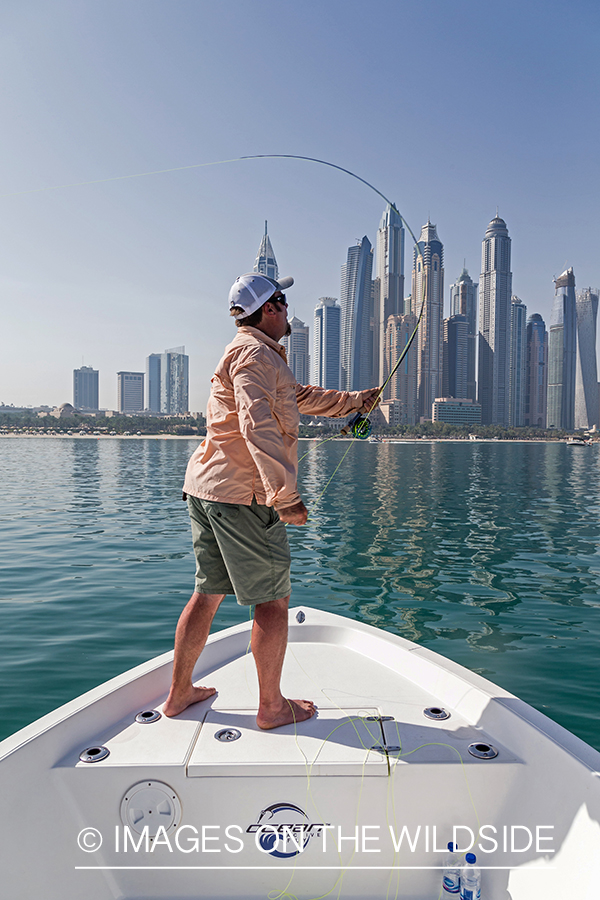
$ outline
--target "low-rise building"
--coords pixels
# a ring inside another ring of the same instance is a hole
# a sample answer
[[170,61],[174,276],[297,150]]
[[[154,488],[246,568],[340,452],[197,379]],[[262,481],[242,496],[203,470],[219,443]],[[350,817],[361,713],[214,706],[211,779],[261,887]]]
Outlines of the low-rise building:
[[436,398],[432,406],[432,420],[446,423],[454,425],[470,425],[481,424],[481,404],[466,398],[460,399],[451,398]]

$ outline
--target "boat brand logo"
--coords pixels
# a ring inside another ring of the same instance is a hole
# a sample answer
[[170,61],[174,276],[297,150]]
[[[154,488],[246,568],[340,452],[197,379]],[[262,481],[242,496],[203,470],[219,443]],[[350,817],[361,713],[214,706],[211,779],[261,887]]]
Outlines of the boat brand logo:
[[294,804],[285,802],[275,803],[261,811],[256,822],[247,827],[246,833],[254,835],[257,848],[273,857],[285,859],[293,857],[304,851],[312,838],[321,836],[324,828],[329,827],[322,823],[311,823],[308,816],[301,808]]

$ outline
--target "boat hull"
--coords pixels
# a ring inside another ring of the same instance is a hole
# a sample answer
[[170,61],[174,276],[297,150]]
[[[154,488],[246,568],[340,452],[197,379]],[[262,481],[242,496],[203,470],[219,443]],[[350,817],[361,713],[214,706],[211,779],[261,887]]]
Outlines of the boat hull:
[[[600,754],[509,693],[425,648],[374,628],[314,609],[290,610],[290,639],[282,683],[287,695],[313,698],[319,715],[311,721],[265,733],[255,726],[257,688],[254,664],[248,650],[250,622],[213,635],[196,667],[195,678],[216,685],[219,694],[173,718],[135,721],[136,714],[161,709],[171,680],[172,654],[165,654],[87,693],[0,744],[0,763],[5,811],[0,827],[5,859],[2,884],[10,900],[77,900],[218,898],[315,897],[428,898],[439,896],[444,849],[450,839],[463,851],[473,849],[482,867],[482,896],[489,900],[550,900],[568,895],[597,898],[592,861],[600,856]],[[81,761],[84,750],[98,762]],[[485,758],[470,755],[473,744]]]

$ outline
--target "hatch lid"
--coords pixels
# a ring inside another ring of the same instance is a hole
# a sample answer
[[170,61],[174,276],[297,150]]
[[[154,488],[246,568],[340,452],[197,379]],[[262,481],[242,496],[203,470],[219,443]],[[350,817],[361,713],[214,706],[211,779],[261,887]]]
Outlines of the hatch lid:
[[[377,709],[353,708],[319,708],[317,716],[299,724],[284,726],[271,731],[260,730],[256,724],[256,709],[210,709],[207,713],[199,736],[188,763],[188,777],[210,777],[292,775],[375,775],[388,776],[388,764],[385,752],[371,749],[382,744],[382,733]],[[376,720],[367,720],[372,715]]]

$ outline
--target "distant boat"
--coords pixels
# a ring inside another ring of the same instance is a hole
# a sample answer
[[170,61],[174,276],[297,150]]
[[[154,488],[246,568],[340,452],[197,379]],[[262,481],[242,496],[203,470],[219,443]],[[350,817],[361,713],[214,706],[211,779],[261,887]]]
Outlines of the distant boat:
[[571,436],[566,440],[567,445],[572,446],[589,446],[594,442],[590,439],[586,439],[582,437],[575,436]]

